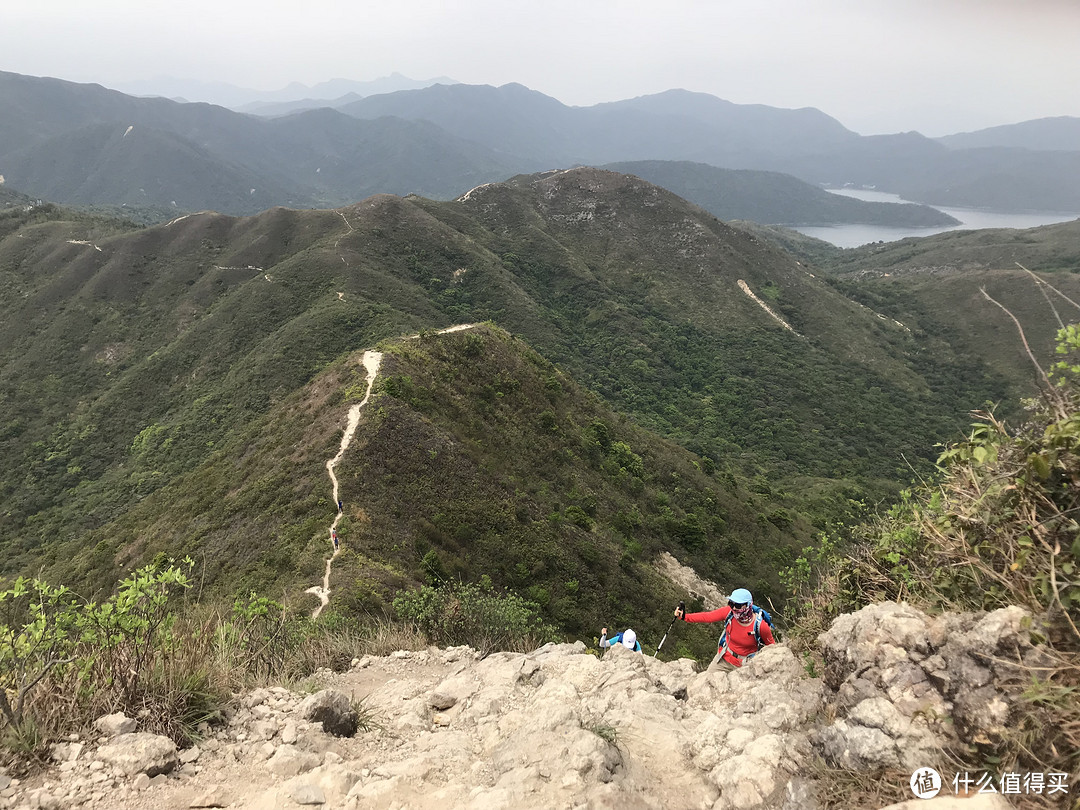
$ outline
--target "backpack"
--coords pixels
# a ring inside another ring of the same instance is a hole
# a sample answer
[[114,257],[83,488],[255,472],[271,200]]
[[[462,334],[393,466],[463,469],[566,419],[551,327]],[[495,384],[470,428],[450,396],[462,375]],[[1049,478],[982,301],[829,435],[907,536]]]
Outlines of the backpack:
[[[762,641],[760,633],[760,625],[763,619],[772,630],[773,622],[770,613],[757,605],[753,605],[752,608],[754,616],[753,633],[759,651],[762,646]],[[730,625],[734,618],[734,611],[731,611],[725,620],[724,629],[719,641],[718,649],[722,650],[726,648],[726,640]]]

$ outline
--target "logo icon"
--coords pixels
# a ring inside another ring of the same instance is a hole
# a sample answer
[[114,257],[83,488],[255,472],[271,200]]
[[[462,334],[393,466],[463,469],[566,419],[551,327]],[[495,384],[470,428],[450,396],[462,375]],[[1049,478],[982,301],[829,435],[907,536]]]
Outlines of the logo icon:
[[936,796],[940,791],[942,784],[941,776],[937,771],[931,768],[920,768],[913,772],[910,782],[911,790],[917,798],[924,799],[930,799]]

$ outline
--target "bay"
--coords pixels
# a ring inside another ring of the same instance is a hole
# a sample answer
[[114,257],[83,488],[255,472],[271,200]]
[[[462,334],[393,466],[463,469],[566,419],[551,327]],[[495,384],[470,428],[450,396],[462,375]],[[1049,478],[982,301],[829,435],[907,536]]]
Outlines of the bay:
[[[952,216],[960,221],[958,225],[925,227],[893,227],[874,225],[797,226],[793,229],[803,234],[823,240],[842,248],[849,248],[880,241],[889,242],[909,237],[923,237],[954,230],[970,230],[990,228],[1011,228],[1022,229],[1074,220],[1080,217],[1079,212],[1032,212],[1016,213],[974,209],[933,206],[939,210]],[[827,189],[833,193],[866,201],[903,203],[908,201],[896,194],[870,189]]]

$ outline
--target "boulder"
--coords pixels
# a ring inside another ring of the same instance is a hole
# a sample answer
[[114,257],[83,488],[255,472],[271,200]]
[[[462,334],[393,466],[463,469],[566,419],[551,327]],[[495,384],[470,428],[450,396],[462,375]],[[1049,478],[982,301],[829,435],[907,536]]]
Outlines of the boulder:
[[443,711],[465,701],[477,691],[477,682],[472,678],[459,675],[446,679],[433,690],[428,700],[428,706],[437,711]]
[[906,604],[880,603],[837,618],[819,640],[825,662],[825,682],[835,693],[831,699],[838,721],[817,734],[827,759],[846,768],[915,767],[928,761],[926,754],[955,742],[989,744],[1006,733],[1013,705],[1027,681],[1022,669],[1039,655],[1030,640],[1030,614],[1016,606],[981,614],[946,614],[933,620]]
[[143,732],[120,734],[110,743],[99,748],[97,754],[99,760],[124,775],[132,776],[142,773],[151,776],[172,772],[178,765],[177,749],[175,743],[167,737]]
[[51,749],[51,755],[53,760],[60,763],[74,763],[79,757],[84,747],[83,743],[75,742],[55,743]]
[[299,736],[298,728],[295,722],[290,720],[286,722],[281,732],[281,742],[287,744],[294,744],[297,740]]
[[43,789],[38,789],[29,792],[27,799],[29,807],[33,810],[64,810],[64,803],[58,798],[48,791]]
[[137,728],[137,724],[135,720],[128,717],[122,713],[116,713],[100,717],[93,722],[94,727],[103,735],[107,737],[113,737],[134,732]]
[[321,763],[321,756],[301,750],[291,745],[280,745],[268,761],[267,766],[271,773],[284,777],[294,777],[318,767]]
[[341,737],[353,737],[357,731],[359,718],[348,696],[336,690],[326,689],[309,696],[299,705],[299,713],[303,719],[320,723],[326,733]]

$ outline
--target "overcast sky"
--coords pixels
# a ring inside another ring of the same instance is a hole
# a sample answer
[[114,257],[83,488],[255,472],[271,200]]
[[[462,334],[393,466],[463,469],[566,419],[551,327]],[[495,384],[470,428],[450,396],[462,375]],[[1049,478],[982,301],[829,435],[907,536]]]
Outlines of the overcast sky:
[[862,134],[915,130],[933,136],[1054,115],[1080,116],[1080,0],[579,0],[218,0],[49,0],[40,3],[0,0],[0,70],[108,85],[165,75],[270,90],[295,81],[311,85],[334,77],[369,80],[397,71],[417,80],[443,75],[465,82],[497,85],[515,81],[576,106],[680,88],[707,92],[735,102],[790,107],[815,106]]

